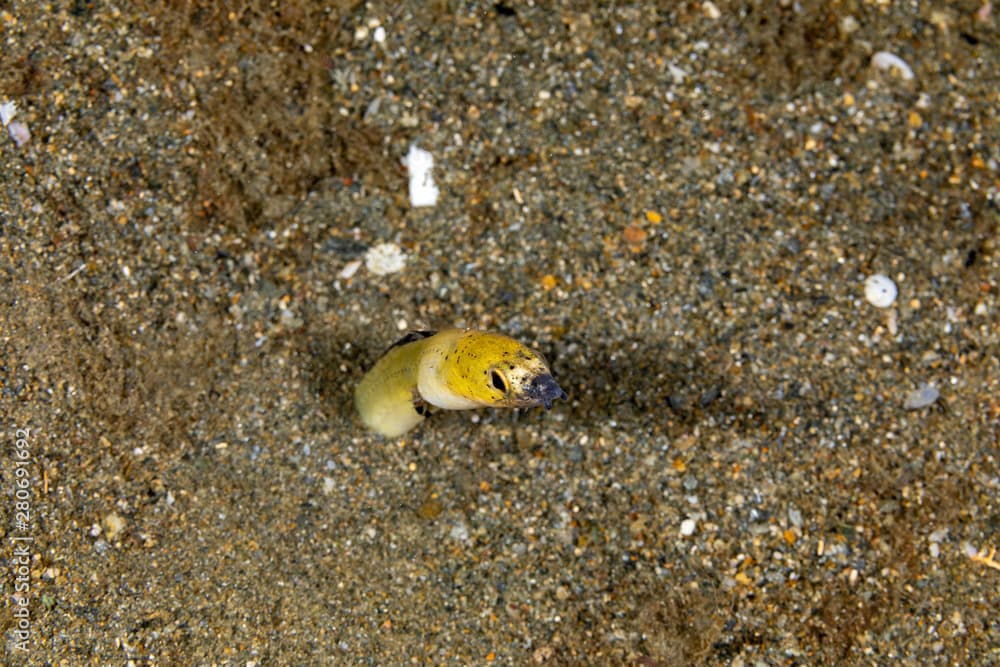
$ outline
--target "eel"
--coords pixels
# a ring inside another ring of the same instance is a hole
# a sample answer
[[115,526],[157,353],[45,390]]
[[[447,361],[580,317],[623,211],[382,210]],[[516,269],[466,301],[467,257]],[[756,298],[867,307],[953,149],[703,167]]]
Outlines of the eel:
[[435,409],[460,410],[488,407],[530,407],[542,405],[548,410],[556,399],[567,400],[567,395],[554,379],[544,357],[517,341],[497,333],[465,329],[450,329],[439,331],[416,331],[410,333],[389,348],[361,380],[354,393],[355,405],[362,420],[368,428],[386,437],[397,437],[417,426]]

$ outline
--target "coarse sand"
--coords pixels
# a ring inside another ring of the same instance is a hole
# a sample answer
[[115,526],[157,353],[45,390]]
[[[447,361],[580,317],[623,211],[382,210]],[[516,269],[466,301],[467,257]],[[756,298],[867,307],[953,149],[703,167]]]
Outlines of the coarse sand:
[[[1000,571],[989,550],[1000,545],[1000,34],[996,8],[985,0],[927,4],[876,0],[682,3],[386,2],[0,2],[0,170],[0,340],[3,665],[731,665],[1000,665]],[[366,368],[405,331],[459,326],[501,331],[543,352],[570,398],[549,410],[438,413],[406,437],[387,441],[364,431],[351,409],[351,392]],[[435,206],[411,207],[403,159],[414,145],[434,156]],[[881,274],[899,290],[882,309],[865,300],[865,280]]]

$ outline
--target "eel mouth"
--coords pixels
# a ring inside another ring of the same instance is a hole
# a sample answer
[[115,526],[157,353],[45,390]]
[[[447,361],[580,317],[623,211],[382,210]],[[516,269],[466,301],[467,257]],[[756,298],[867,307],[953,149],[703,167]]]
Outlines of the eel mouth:
[[568,400],[568,396],[550,374],[542,374],[532,378],[526,392],[526,397],[530,403],[537,405],[542,404],[546,410],[551,408],[554,401],[558,399]]

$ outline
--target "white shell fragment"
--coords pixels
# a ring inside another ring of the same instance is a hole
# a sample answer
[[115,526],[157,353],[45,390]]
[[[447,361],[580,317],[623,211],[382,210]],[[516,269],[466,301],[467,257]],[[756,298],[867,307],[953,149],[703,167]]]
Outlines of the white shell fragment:
[[0,122],[6,128],[16,115],[17,111],[16,102],[8,101],[0,105]]
[[712,20],[717,20],[722,16],[721,12],[714,3],[709,0],[702,3],[702,11],[706,17]]
[[389,243],[385,243],[374,246],[368,250],[365,256],[365,265],[368,271],[379,276],[386,275],[400,271],[405,266],[406,256],[396,244]]
[[352,278],[359,269],[361,265],[361,260],[354,260],[347,263],[338,274],[338,277],[345,280]]
[[686,71],[680,67],[672,63],[667,64],[669,74],[674,84],[679,85],[683,84],[688,75]]
[[894,303],[898,295],[898,288],[892,279],[883,274],[875,274],[866,278],[864,285],[865,299],[874,306],[880,308],[888,308]]
[[407,167],[409,174],[409,193],[412,206],[416,207],[435,206],[440,191],[434,183],[432,173],[434,160],[432,154],[419,148],[415,144],[410,147],[408,154],[403,160],[403,164]]
[[696,529],[696,521],[693,519],[686,519],[680,523],[680,535],[686,537],[693,535]]
[[102,521],[104,533],[108,540],[114,541],[126,527],[126,521],[121,516],[114,512],[111,512],[103,517]]
[[8,132],[11,137],[17,146],[20,147],[29,142],[31,138],[31,133],[27,125],[19,121],[12,121],[7,127]]
[[879,70],[895,70],[903,80],[910,80],[914,79],[914,72],[907,63],[898,56],[892,53],[885,51],[879,51],[873,55],[871,62],[872,66]]
[[932,385],[924,383],[918,388],[907,395],[904,401],[904,408],[908,410],[916,410],[928,407],[934,403],[940,397],[940,393],[938,389]]

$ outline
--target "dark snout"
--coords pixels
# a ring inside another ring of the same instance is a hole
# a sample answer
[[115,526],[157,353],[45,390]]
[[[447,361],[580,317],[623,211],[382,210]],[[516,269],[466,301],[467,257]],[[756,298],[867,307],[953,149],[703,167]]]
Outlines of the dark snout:
[[540,404],[544,405],[545,409],[550,409],[554,401],[558,399],[568,400],[567,395],[556,382],[552,376],[547,374],[543,374],[533,378],[527,392],[528,397],[536,404]]

